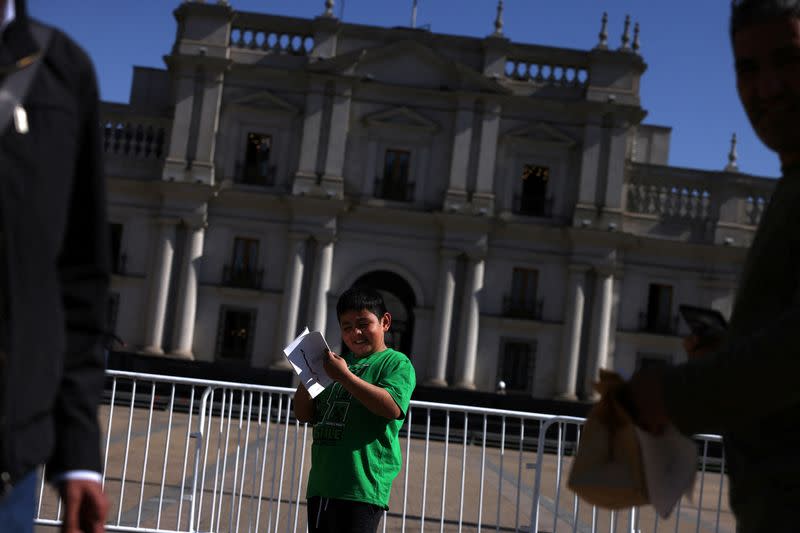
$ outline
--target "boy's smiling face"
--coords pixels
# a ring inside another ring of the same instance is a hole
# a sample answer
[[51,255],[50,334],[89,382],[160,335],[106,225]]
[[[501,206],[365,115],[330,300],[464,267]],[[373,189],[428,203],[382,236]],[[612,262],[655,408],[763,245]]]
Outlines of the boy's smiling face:
[[386,349],[384,334],[389,329],[391,322],[391,315],[387,312],[380,318],[367,309],[357,311],[346,311],[340,315],[339,319],[343,342],[358,359]]

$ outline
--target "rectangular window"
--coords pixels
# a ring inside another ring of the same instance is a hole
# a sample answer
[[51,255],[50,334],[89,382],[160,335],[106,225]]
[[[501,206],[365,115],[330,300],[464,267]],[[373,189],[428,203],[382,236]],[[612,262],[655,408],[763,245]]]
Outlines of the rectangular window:
[[111,240],[111,246],[112,274],[124,274],[125,270],[125,263],[126,259],[125,254],[121,254],[121,248],[123,225],[118,223],[110,223],[109,228]]
[[506,341],[503,345],[503,349],[501,361],[500,379],[505,383],[505,388],[507,391],[530,392],[532,388],[533,378],[535,366],[535,342]]
[[382,178],[376,181],[376,196],[383,199],[395,201],[408,201],[412,200],[413,186],[409,181],[410,157],[411,153],[408,151],[391,149],[386,151],[384,161],[384,169]]
[[669,285],[659,284],[650,284],[648,294],[648,304],[644,327],[648,331],[659,333],[672,333],[674,329],[674,319],[672,315],[672,303],[673,287]]
[[251,185],[271,186],[274,185],[274,166],[270,164],[270,160],[272,145],[272,136],[255,132],[249,132],[247,136],[244,165],[239,170],[238,182]]
[[534,269],[518,268],[514,268],[512,273],[511,292],[506,298],[506,314],[513,317],[533,319],[541,319],[541,303],[537,300],[538,286],[538,271]]
[[256,311],[251,309],[230,308],[223,305],[220,310],[220,314],[216,356],[221,359],[234,360],[248,362],[251,355],[255,329]]
[[521,175],[521,185],[519,194],[515,198],[515,202],[514,211],[523,215],[538,216],[542,217],[551,215],[551,206],[547,194],[550,175],[550,171],[549,167],[538,165],[524,164]]
[[226,266],[224,270],[224,284],[231,286],[249,288],[260,288],[262,271],[258,267],[259,241],[254,239],[235,237],[234,242],[231,264]]

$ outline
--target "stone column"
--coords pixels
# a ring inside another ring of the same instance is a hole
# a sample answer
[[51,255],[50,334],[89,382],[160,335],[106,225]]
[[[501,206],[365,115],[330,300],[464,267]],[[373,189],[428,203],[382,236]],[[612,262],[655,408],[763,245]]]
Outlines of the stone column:
[[163,354],[162,345],[167,304],[170,285],[172,267],[175,249],[175,232],[176,228],[174,220],[160,219],[158,223],[158,232],[153,264],[150,277],[150,294],[148,310],[146,317],[145,345],[143,351],[153,354]]
[[323,181],[326,189],[335,193],[339,198],[343,193],[343,175],[350,119],[351,88],[337,87],[333,100],[331,114]]
[[177,76],[176,91],[178,95],[169,149],[162,174],[164,180],[180,180],[213,184],[215,180],[215,170],[214,161],[225,70],[229,63],[219,58],[208,58],[205,65],[196,67],[192,70],[188,67],[183,68]]
[[455,386],[459,388],[475,389],[474,379],[477,356],[477,348],[480,323],[480,313],[479,298],[484,284],[484,257],[469,257],[465,282],[462,314],[460,326],[460,335],[458,347],[458,353],[461,358],[459,362]]
[[193,358],[192,350],[197,306],[198,264],[203,252],[204,234],[205,224],[200,225],[192,225],[187,228],[187,237],[183,258],[180,289],[178,298],[177,325],[173,354],[188,358]]
[[189,69],[182,69],[174,74],[174,94],[175,102],[171,132],[163,169],[163,179],[185,179],[186,169],[188,139],[192,126],[196,74]]
[[278,331],[279,344],[276,348],[275,355],[271,366],[278,368],[291,368],[282,351],[295,337],[297,330],[298,311],[301,294],[307,239],[307,235],[299,233],[289,233],[288,257],[281,308],[280,325]]
[[596,203],[597,187],[601,162],[601,147],[603,132],[602,128],[598,125],[594,124],[587,124],[584,133],[583,151],[578,196],[578,202],[579,206],[589,209],[593,209]]
[[224,82],[224,74],[231,65],[229,43],[234,11],[228,2],[184,2],[174,12],[175,19],[179,21],[177,34],[171,55],[165,58],[174,85],[175,93],[171,101],[175,102],[172,124],[172,131],[162,175],[163,180],[183,180],[193,183],[198,181],[210,185],[214,183],[215,142],[217,138],[221,99]]
[[581,340],[585,303],[585,278],[588,267],[581,265],[570,265],[569,270],[569,275],[567,291],[567,306],[564,324],[561,356],[558,381],[556,394],[558,399],[567,400],[577,400],[576,392]]
[[325,332],[327,319],[327,296],[330,289],[334,244],[334,239],[330,237],[326,238],[317,238],[317,247],[314,274],[310,299],[310,313],[309,326],[312,331],[319,331],[325,336]]
[[488,102],[483,113],[478,162],[476,190],[473,196],[473,204],[475,208],[486,208],[490,213],[494,207],[494,195],[493,188],[500,116],[500,104],[493,102]]
[[595,357],[593,362],[590,366],[586,376],[585,390],[588,396],[596,396],[591,385],[598,379],[599,369],[607,367],[609,339],[611,334],[611,319],[613,300],[614,278],[612,269],[600,269],[597,273],[597,278],[595,292],[597,303],[594,314],[597,327],[594,345],[595,349]]
[[607,175],[605,195],[604,201],[606,210],[619,211],[622,207],[625,169],[626,161],[625,155],[627,140],[627,129],[622,127],[615,127],[609,129],[608,133],[610,137],[609,144],[609,152],[607,166]]
[[438,281],[438,292],[432,333],[431,358],[429,365],[429,375],[426,384],[436,386],[447,386],[446,373],[449,348],[455,287],[455,275],[457,250],[442,249],[440,253],[440,267]]
[[456,112],[450,170],[449,183],[445,201],[445,206],[461,207],[467,202],[466,192],[468,168],[472,135],[473,113],[474,101],[470,98],[459,99],[459,107]]
[[224,80],[224,69],[216,67],[207,69],[202,91],[203,95],[201,113],[198,121],[197,140],[195,159],[192,163],[192,177],[194,181],[199,180],[207,184],[215,184],[215,160],[216,142],[218,135],[220,112]]
[[306,191],[316,182],[316,174],[321,130],[323,118],[324,102],[323,89],[320,83],[313,83],[306,95],[305,110],[298,168],[293,189],[295,193]]

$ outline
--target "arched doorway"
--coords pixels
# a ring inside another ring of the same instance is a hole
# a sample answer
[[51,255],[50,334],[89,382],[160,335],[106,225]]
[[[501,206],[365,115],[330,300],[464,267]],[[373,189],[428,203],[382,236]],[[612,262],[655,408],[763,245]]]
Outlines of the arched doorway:
[[413,310],[416,305],[416,299],[413,290],[404,278],[393,272],[380,270],[367,273],[358,278],[352,286],[368,286],[380,292],[392,317],[392,325],[384,340],[388,346],[411,356],[411,352],[414,324],[414,317]]

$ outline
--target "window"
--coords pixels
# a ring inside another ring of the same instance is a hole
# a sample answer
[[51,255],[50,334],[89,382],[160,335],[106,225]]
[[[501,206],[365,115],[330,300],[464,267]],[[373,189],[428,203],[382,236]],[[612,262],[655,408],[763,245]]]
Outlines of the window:
[[224,267],[223,280],[224,285],[247,288],[259,288],[261,284],[261,279],[264,271],[257,268],[258,264],[259,240],[253,239],[236,237],[234,243],[231,264]]
[[522,182],[519,195],[515,196],[514,211],[520,214],[535,216],[550,216],[551,212],[551,202],[547,195],[547,189],[550,177],[550,171],[549,167],[529,164],[525,164],[522,169],[521,178]]
[[270,135],[260,133],[250,132],[247,136],[245,158],[244,164],[237,173],[237,181],[241,183],[253,185],[270,186],[274,185],[274,166],[270,165],[270,160],[272,144],[272,139]]
[[410,151],[396,150],[391,149],[386,151],[384,161],[384,169],[382,178],[376,180],[376,196],[383,199],[395,201],[411,201],[413,193],[413,183],[409,183],[410,155]]
[[255,329],[256,310],[247,309],[236,309],[222,306],[220,312],[220,320],[218,333],[216,354],[218,358],[231,360],[248,361],[251,354]]
[[672,315],[672,299],[673,287],[669,285],[659,284],[649,284],[647,312],[642,318],[642,329],[649,331],[659,333],[675,333],[677,325],[675,319]]
[[535,342],[525,341],[504,341],[501,362],[500,379],[505,382],[506,390],[511,391],[529,392],[532,386],[535,363]]
[[125,269],[126,255],[121,252],[121,246],[123,225],[118,223],[110,223],[109,228],[111,239],[111,266],[113,274],[125,274]]
[[511,291],[505,300],[505,307],[506,315],[520,318],[537,319],[541,319],[541,312],[542,302],[537,300],[538,280],[538,271],[534,269],[518,268],[514,268],[512,275]]

